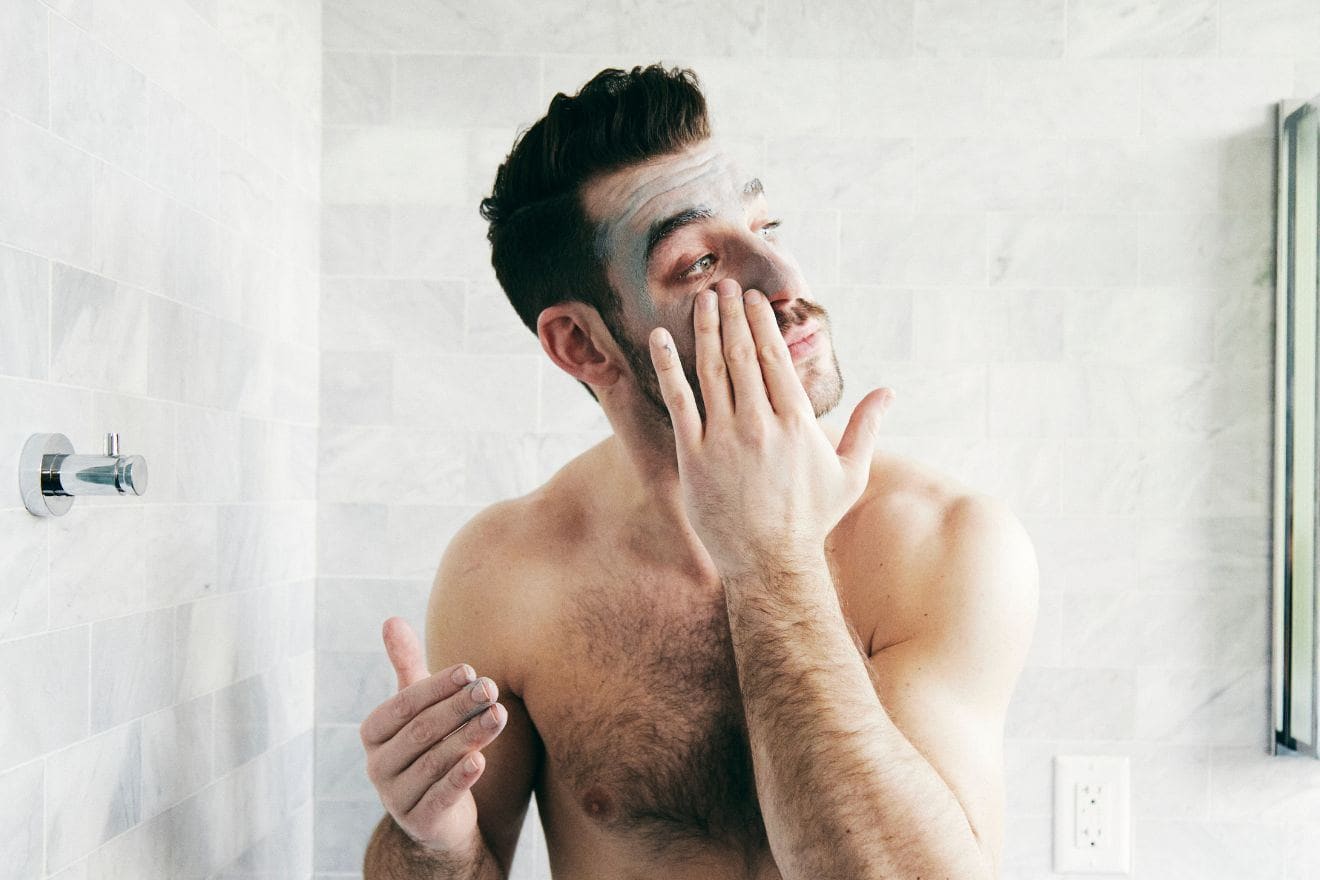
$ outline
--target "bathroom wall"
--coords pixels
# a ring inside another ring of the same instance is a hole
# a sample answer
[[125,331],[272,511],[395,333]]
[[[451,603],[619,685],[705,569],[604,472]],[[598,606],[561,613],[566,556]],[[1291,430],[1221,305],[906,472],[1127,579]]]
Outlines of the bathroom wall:
[[[10,879],[307,877],[311,874],[314,530],[317,397],[321,21],[319,0],[51,0],[6,0],[0,34],[0,463],[0,803],[0,876]],[[80,453],[99,453],[110,431],[120,432],[121,453],[145,455],[150,473],[145,496],[79,498],[65,516],[39,519],[24,510],[15,478],[20,450],[30,432],[63,432]]]
[[[1320,93],[1320,6],[1310,1],[1170,0],[1161,3],[935,0],[833,3],[505,4],[325,2],[321,432],[317,634],[317,877],[353,877],[381,808],[365,775],[356,725],[396,688],[378,633],[384,618],[400,613],[421,632],[426,595],[444,544],[468,515],[495,499],[524,493],[608,431],[594,402],[543,357],[496,287],[477,204],[518,130],[537,118],[557,91],[573,92],[599,68],[661,61],[692,66],[707,84],[717,127],[756,166],[818,299],[831,313],[847,387],[838,420],[873,386],[898,390],[881,443],[1011,503],[1034,537],[1042,573],[1039,627],[1007,724],[1006,880],[1051,878],[1051,758],[1057,754],[1128,754],[1133,771],[1133,878],[1219,880],[1320,877],[1320,763],[1267,756],[1273,121],[1276,100]],[[515,865],[517,877],[548,877],[534,804]]]

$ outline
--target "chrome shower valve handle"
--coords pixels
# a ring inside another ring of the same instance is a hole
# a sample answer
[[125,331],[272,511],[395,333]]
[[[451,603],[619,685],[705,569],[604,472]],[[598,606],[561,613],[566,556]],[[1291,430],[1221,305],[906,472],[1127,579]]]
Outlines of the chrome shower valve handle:
[[104,455],[76,455],[69,439],[64,434],[33,434],[25,444],[20,458],[19,485],[25,506],[32,514],[40,516],[62,515],[72,506],[74,495],[141,495],[145,493],[147,482],[147,463],[142,455],[120,455],[118,433],[106,433]]

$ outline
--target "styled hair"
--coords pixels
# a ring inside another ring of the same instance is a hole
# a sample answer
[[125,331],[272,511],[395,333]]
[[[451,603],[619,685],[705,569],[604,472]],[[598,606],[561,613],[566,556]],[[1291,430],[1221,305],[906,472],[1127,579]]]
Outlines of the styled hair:
[[510,153],[498,169],[491,195],[480,202],[480,213],[488,222],[492,264],[500,285],[524,324],[535,334],[540,311],[559,302],[580,301],[595,308],[617,341],[628,343],[620,329],[621,299],[608,281],[597,226],[588,217],[581,199],[582,186],[594,177],[678,151],[711,137],[706,102],[695,71],[652,64],[627,71],[608,67],[595,75],[573,96],[556,93],[545,115],[516,137]]

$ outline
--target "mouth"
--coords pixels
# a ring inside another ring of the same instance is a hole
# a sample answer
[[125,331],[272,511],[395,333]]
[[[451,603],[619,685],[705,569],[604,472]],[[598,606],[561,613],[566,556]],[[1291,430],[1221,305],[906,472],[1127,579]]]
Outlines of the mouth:
[[791,332],[786,334],[784,338],[791,355],[794,360],[811,352],[817,346],[819,326],[816,321],[809,321],[798,327]]

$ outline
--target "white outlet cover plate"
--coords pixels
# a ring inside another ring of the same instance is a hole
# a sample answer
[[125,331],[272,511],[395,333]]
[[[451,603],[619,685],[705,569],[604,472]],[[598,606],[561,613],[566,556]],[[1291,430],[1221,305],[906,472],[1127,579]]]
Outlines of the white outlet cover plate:
[[[1130,783],[1129,760],[1127,756],[1066,756],[1056,755],[1054,759],[1054,829],[1053,868],[1054,872],[1108,873],[1127,874],[1130,870]],[[1102,844],[1095,847],[1077,845],[1078,836],[1076,822],[1077,786],[1098,783],[1106,788],[1109,796],[1101,811],[1105,818],[1101,835]]]

